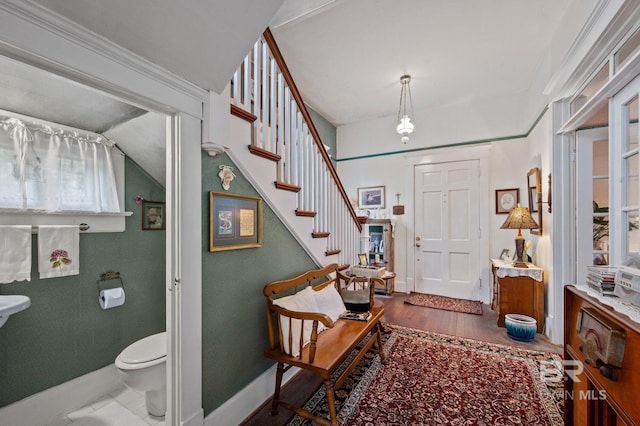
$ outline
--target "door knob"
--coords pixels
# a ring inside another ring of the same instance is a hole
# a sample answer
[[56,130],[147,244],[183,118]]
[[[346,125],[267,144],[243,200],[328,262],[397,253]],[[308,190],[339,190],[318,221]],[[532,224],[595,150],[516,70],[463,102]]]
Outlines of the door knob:
[[416,241],[420,241],[420,237],[418,235],[415,239]]
[[416,242],[416,247],[421,247],[421,244],[417,243]]

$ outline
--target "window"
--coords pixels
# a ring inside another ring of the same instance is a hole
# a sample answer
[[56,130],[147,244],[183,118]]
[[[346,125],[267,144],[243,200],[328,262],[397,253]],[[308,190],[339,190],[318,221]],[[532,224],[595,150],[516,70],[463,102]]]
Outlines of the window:
[[629,61],[640,49],[640,29],[638,29],[622,46],[615,54],[616,73],[620,69],[624,67]]
[[114,143],[101,136],[79,131],[71,131],[52,124],[45,124],[20,118],[3,113],[0,117],[0,167],[3,183],[0,187],[0,208],[5,209],[37,211],[51,213],[68,212],[121,213],[111,155]]
[[623,213],[623,224],[629,224],[623,232],[625,234],[626,246],[624,251],[625,257],[631,254],[640,254],[640,250],[638,238],[638,228],[639,208],[638,197],[640,193],[638,179],[639,175],[638,173],[640,162],[640,158],[638,146],[638,96],[636,96],[624,106],[624,112],[626,129],[623,133],[623,186],[626,190],[623,193],[622,209]]
[[570,111],[571,115],[575,114],[578,110],[584,106],[589,100],[593,98],[594,94],[606,84],[609,78],[609,63],[606,62],[584,88],[577,95],[570,104]]
[[120,232],[125,230],[125,219],[130,213],[124,211],[124,154],[116,147],[114,142],[100,135],[0,110],[0,201],[0,225],[43,225],[88,224],[90,232]]

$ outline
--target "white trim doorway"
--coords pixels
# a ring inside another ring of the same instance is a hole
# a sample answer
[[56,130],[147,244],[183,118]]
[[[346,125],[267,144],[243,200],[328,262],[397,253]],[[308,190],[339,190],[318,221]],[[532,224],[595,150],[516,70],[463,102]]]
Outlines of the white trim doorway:
[[[59,20],[57,16],[35,4],[11,2],[0,6],[0,54],[70,79],[147,110],[165,114],[176,123],[166,146],[167,172],[166,190],[168,212],[173,219],[167,228],[167,276],[167,299],[177,306],[188,306],[188,309],[167,310],[167,330],[176,344],[168,346],[168,365],[175,365],[168,387],[173,387],[173,382],[179,382],[179,391],[170,396],[166,424],[202,424],[201,345],[201,209],[191,207],[201,205],[201,154],[203,105],[208,99],[207,92],[183,80],[71,22]],[[176,278],[180,280],[180,297],[174,297],[168,288]]]

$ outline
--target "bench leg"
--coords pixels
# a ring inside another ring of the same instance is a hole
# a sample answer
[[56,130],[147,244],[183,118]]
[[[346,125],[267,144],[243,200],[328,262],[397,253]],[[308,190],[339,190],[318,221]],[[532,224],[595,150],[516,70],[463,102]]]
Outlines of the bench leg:
[[339,424],[337,420],[337,415],[335,405],[335,396],[334,391],[333,384],[330,379],[325,380],[326,396],[329,410],[330,414],[331,426],[338,426]]
[[276,379],[274,395],[272,401],[271,415],[275,416],[278,413],[279,397],[284,370],[284,364],[278,361],[277,368]]

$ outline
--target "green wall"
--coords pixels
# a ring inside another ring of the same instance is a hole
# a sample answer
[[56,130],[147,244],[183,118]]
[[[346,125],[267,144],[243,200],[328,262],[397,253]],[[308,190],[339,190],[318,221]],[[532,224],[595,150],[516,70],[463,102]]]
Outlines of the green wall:
[[[134,203],[134,196],[139,195],[149,200],[164,201],[165,190],[128,158],[125,165],[125,209],[135,213],[126,219],[126,231],[122,233],[86,233],[80,235],[80,275],[39,280],[37,269],[37,234],[32,239],[33,260],[31,280],[0,285],[0,294],[23,294],[30,297],[32,304],[28,309],[12,316],[0,330],[0,408],[33,394],[111,364],[123,348],[142,337],[165,330],[165,231],[141,231],[141,205]],[[121,272],[127,299],[123,306],[105,310],[99,308],[97,282],[99,275],[109,270]]]
[[[214,252],[208,252],[209,212],[209,191],[250,196],[259,196],[252,186],[238,170],[228,156],[223,154],[212,158],[203,152],[202,163],[203,257],[202,261],[203,333],[203,403],[205,417],[274,364],[263,357],[263,351],[267,348],[266,305],[262,290],[266,283],[296,275],[317,266],[263,200],[263,246],[259,248]],[[218,175],[220,163],[232,166],[236,176],[229,191],[223,191]],[[273,167],[275,181],[275,165],[265,160],[265,167]]]

